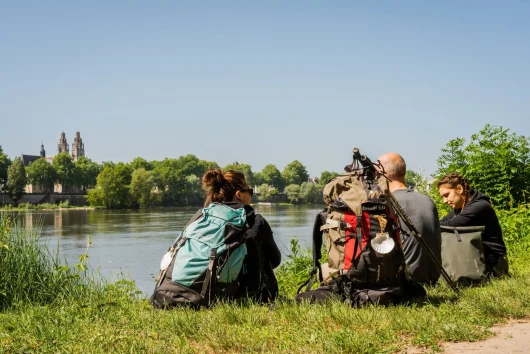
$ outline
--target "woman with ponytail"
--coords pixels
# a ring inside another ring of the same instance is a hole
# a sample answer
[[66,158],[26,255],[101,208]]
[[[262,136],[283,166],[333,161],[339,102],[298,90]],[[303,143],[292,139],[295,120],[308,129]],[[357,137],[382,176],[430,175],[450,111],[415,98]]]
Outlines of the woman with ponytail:
[[272,231],[267,221],[259,214],[255,213],[250,203],[253,194],[253,190],[247,183],[243,173],[231,170],[223,172],[219,169],[211,169],[206,171],[202,178],[202,183],[205,194],[205,207],[213,203],[221,203],[235,209],[244,208],[246,212],[246,217],[249,229],[246,232],[246,236],[254,238],[257,242],[260,248],[262,267],[262,289],[259,301],[268,302],[274,300],[278,294],[278,286],[273,269],[279,266],[281,262],[281,254],[274,240]]
[[441,219],[440,226],[485,226],[482,238],[486,267],[486,272],[492,275],[499,276],[508,273],[508,261],[506,249],[502,235],[502,231],[498,219],[494,210],[491,205],[489,197],[478,191],[471,188],[467,180],[458,173],[451,173],[439,180],[437,184],[440,195],[445,203],[453,209],[448,215]]

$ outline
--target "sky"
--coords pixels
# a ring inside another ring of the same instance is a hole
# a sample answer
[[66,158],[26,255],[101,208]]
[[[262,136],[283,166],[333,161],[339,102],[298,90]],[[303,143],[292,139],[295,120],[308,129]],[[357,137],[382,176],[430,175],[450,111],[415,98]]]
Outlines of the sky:
[[39,154],[42,141],[49,156],[55,155],[61,132],[65,132],[70,146],[78,130],[85,144],[85,155],[95,161],[129,161],[138,156],[152,161],[192,154],[223,166],[233,162],[248,163],[256,173],[267,164],[274,164],[281,170],[294,159],[303,163],[312,177],[325,170],[340,172],[351,160],[354,146],[373,160],[385,152],[396,151],[405,158],[408,168],[428,175],[434,172],[442,149],[452,138],[469,138],[489,124],[506,128],[519,135],[530,136],[530,4],[529,0],[487,1],[227,1],[5,1],[0,1],[0,146],[12,158],[21,154]]

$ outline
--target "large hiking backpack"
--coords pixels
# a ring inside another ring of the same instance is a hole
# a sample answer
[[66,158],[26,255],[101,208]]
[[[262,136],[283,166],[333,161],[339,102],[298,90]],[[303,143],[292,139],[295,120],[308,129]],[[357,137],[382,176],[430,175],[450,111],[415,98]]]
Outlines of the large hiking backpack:
[[[313,229],[313,256],[314,266],[310,280],[300,288],[299,293],[308,282],[307,292],[297,295],[297,300],[309,299],[313,302],[330,298],[329,293],[341,296],[343,300],[354,305],[369,303],[389,304],[401,301],[407,293],[422,296],[426,294],[421,286],[409,283],[400,237],[397,218],[391,205],[387,179],[382,175],[377,175],[372,179],[366,178],[360,169],[354,171],[337,176],[326,185],[323,192],[324,200],[328,206],[327,210],[317,215]],[[320,263],[323,235],[326,240],[326,248],[329,274],[324,274]],[[310,292],[314,278],[318,274],[322,287],[317,291]],[[319,299],[324,292],[328,294]]]
[[253,238],[247,238],[245,232],[248,227],[246,219],[246,212],[244,208],[234,209],[226,205],[213,203],[196,214],[189,224],[177,238],[174,244],[164,256],[161,263],[161,271],[153,294],[150,301],[155,308],[166,308],[182,305],[198,308],[202,306],[209,306],[216,299],[236,298],[243,296],[251,296],[259,290],[261,279],[261,262],[258,244]]

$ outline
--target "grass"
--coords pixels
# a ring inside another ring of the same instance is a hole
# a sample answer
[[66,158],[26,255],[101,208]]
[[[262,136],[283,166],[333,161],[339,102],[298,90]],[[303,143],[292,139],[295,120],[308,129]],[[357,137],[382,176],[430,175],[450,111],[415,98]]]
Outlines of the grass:
[[74,209],[96,209],[95,207],[85,206],[71,206],[67,200],[58,204],[46,203],[39,204],[25,203],[21,203],[16,206],[11,206],[9,205],[3,206],[0,210],[5,211],[16,211],[39,210],[51,210]]
[[[497,323],[512,319],[527,318],[530,314],[530,257],[526,246],[530,240],[530,220],[528,207],[516,211],[498,214],[504,227],[511,260],[512,276],[490,281],[480,286],[463,289],[459,298],[444,284],[428,289],[428,299],[404,306],[352,308],[340,303],[324,305],[296,305],[289,300],[268,306],[220,304],[209,310],[198,311],[179,309],[168,311],[155,311],[148,304],[146,299],[140,298],[133,282],[123,280],[113,284],[98,284],[89,279],[81,266],[60,270],[54,262],[47,262],[48,268],[40,268],[40,272],[60,273],[65,282],[41,280],[41,287],[48,295],[51,286],[59,296],[37,296],[40,292],[26,286],[15,296],[11,295],[12,287],[6,294],[9,299],[0,314],[0,352],[11,353],[43,352],[64,353],[103,353],[112,352],[171,353],[234,353],[241,352],[328,353],[392,353],[412,345],[422,346],[437,350],[441,341],[475,341],[489,336],[488,328]],[[293,240],[293,252],[277,272],[282,294],[292,298],[299,283],[306,278],[311,265],[311,256]],[[0,247],[0,256],[4,257],[7,250]],[[16,236],[3,236],[2,242]],[[49,252],[41,256],[50,260]],[[3,277],[8,273],[0,269]],[[55,279],[50,275],[42,279]],[[14,232],[12,227],[6,235]]]
[[54,254],[50,253],[49,247],[41,245],[39,231],[40,227],[32,228],[26,227],[5,213],[0,213],[0,311],[19,303],[34,304],[48,304],[63,303],[77,300],[86,294],[100,290],[101,285],[88,276],[86,270],[86,255],[81,256],[80,261],[76,266],[70,267],[61,263],[58,256],[58,251]]

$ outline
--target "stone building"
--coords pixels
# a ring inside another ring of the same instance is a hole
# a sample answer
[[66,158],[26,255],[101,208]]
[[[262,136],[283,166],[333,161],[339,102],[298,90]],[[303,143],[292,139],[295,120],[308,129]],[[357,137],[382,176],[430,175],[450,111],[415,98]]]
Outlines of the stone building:
[[76,136],[72,145],[72,159],[73,161],[77,161],[79,157],[84,156],[84,145],[80,136],[80,132],[78,131],[77,130],[76,135]]
[[62,131],[58,146],[58,153],[65,153],[63,152],[69,153],[69,147],[67,141],[65,137],[65,133],[63,132]]
[[[45,158],[48,163],[52,163],[55,156],[46,156],[46,151],[42,142],[40,153],[39,155],[34,155],[20,154],[25,167],[28,167],[30,163],[40,158]],[[72,144],[72,161],[77,161],[80,156],[85,156],[84,145],[80,136],[80,132],[78,131],[75,138]],[[59,142],[57,146],[57,153],[69,153],[70,151],[64,131],[63,133],[62,131]],[[29,194],[34,193],[49,193],[40,186],[36,186],[29,184],[25,188],[25,192]],[[59,183],[54,186],[54,193],[62,193],[62,187]]]

